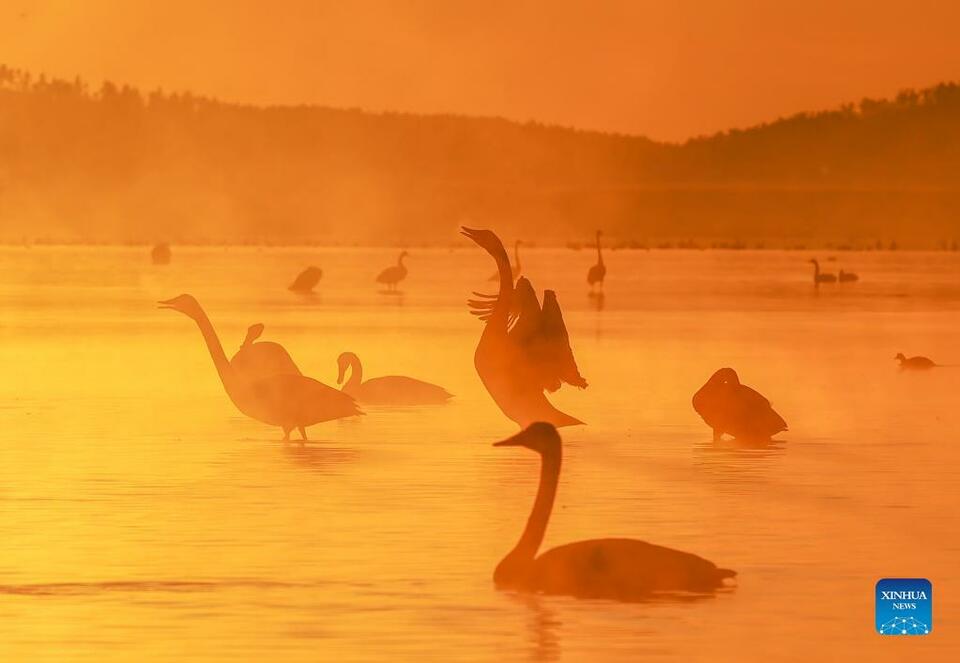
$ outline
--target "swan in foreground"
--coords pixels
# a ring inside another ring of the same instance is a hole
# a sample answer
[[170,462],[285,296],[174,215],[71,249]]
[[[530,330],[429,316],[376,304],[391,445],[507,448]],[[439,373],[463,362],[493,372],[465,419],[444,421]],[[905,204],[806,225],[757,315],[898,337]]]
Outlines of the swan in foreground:
[[610,538],[581,541],[559,546],[536,556],[542,543],[554,502],[562,463],[562,442],[555,426],[538,421],[516,435],[493,445],[526,447],[540,454],[541,464],[539,488],[526,526],[517,544],[496,567],[493,578],[497,588],[577,597],[629,601],[651,599],[659,593],[682,592],[708,593],[724,586],[724,579],[736,576],[735,571],[718,567],[713,563],[696,555],[632,539]]
[[389,290],[395,290],[398,283],[406,278],[408,271],[404,264],[404,258],[409,255],[407,251],[403,250],[399,255],[397,264],[383,270],[376,278],[376,282],[387,285]]
[[309,266],[297,276],[293,283],[288,288],[290,291],[302,294],[308,294],[312,293],[314,289],[319,282],[322,276],[322,270],[315,266]]
[[602,258],[600,240],[602,234],[602,230],[596,230],[596,237],[597,263],[590,268],[587,275],[587,283],[593,288],[598,282],[602,288],[606,273],[606,268]]
[[228,361],[218,337],[209,319],[195,298],[186,293],[174,298],[158,302],[159,307],[178,311],[195,321],[200,330],[221,381],[231,401],[244,415],[266,424],[281,427],[284,433],[283,440],[289,440],[291,430],[297,429],[303,440],[307,439],[305,428],[318,423],[360,414],[353,397],[298,373],[276,374],[257,379],[247,378]]
[[903,353],[898,353],[894,358],[900,362],[900,368],[903,370],[927,370],[938,366],[935,362],[927,357],[923,356],[906,357]]
[[[523,242],[520,240],[516,240],[514,248],[514,264],[511,269],[513,279],[516,280],[521,275],[522,267],[519,254],[519,247]],[[488,281],[498,281],[500,277],[499,270],[488,277]]]
[[[342,391],[348,394],[359,402],[374,405],[415,405],[442,404],[454,396],[441,387],[414,378],[403,376],[385,376],[362,380],[362,367],[358,356],[351,352],[344,352],[338,358],[338,374],[337,383],[342,385]],[[344,383],[344,377],[349,368],[351,377]]]
[[842,269],[839,270],[838,278],[839,282],[844,283],[855,282],[859,280],[859,276],[855,273],[847,272]]
[[718,441],[725,432],[739,439],[757,441],[768,440],[779,432],[787,430],[787,425],[783,418],[774,410],[768,400],[750,387],[741,384],[737,373],[731,368],[718,369],[693,397],[692,401],[694,409],[713,430],[713,439]]
[[274,342],[264,341],[256,342],[264,330],[264,324],[258,323],[249,327],[244,341],[239,350],[230,360],[231,365],[244,379],[255,380],[278,374],[291,374],[300,375],[301,371],[283,346]]
[[536,421],[546,421],[558,426],[577,425],[583,422],[555,408],[545,396],[544,390],[557,391],[563,382],[582,388],[588,386],[576,365],[556,294],[549,290],[544,292],[542,308],[530,281],[522,276],[514,286],[508,257],[501,241],[492,231],[463,228],[461,232],[487,251],[496,261],[500,277],[498,295],[473,294],[484,299],[467,301],[473,313],[486,323],[475,352],[474,363],[479,376],[490,395],[506,416],[521,426],[526,426]]
[[821,273],[819,262],[815,259],[811,259],[808,261],[814,265],[814,284],[827,283],[835,283],[837,279],[836,275],[829,273]]

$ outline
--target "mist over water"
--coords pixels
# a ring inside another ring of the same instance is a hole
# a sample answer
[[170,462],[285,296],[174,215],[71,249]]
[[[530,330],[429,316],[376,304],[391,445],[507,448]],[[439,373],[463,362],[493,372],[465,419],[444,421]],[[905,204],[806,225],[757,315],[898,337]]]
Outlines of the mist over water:
[[[490,574],[524,527],[537,484],[537,459],[490,446],[517,429],[494,405],[473,371],[473,351],[482,329],[463,303],[473,290],[490,292],[491,261],[477,249],[411,249],[399,294],[384,294],[373,278],[396,260],[396,249],[174,248],[170,266],[152,266],[145,248],[0,248],[0,658],[7,660],[214,659],[341,660],[711,660],[947,660],[960,644],[952,624],[960,617],[958,471],[956,396],[959,386],[960,254],[895,252],[819,254],[824,270],[855,270],[860,283],[813,287],[809,253],[769,251],[609,251],[604,299],[589,296],[585,277],[593,252],[526,248],[523,272],[540,288],[556,288],[587,390],[563,389],[550,399],[589,425],[563,429],[565,464],[544,548],[591,537],[624,536],[691,551],[739,572],[735,589],[701,601],[624,604],[497,592]],[[367,416],[313,426],[309,445],[281,444],[280,431],[241,416],[226,397],[193,322],[154,305],[185,291],[200,300],[231,356],[253,322],[265,324],[264,339],[282,342],[306,374],[333,385],[340,352],[353,351],[363,358],[364,375],[406,374],[441,385],[456,395],[447,406],[395,409],[366,407]],[[717,443],[690,405],[691,395],[721,366],[733,366],[743,382],[766,394],[791,427],[767,447]],[[927,577],[934,583],[934,632],[925,638],[881,638],[873,629],[873,586],[880,577]],[[303,268],[314,263],[324,270],[314,295],[298,296],[285,288]],[[900,373],[895,353],[926,355],[947,366],[924,373]]]

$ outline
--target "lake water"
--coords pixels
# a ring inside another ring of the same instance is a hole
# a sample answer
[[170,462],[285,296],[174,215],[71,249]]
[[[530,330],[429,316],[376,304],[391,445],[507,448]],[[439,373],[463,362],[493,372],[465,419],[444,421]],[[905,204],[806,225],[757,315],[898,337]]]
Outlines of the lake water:
[[[463,305],[471,289],[488,289],[493,262],[477,248],[411,250],[401,295],[381,294],[372,279],[397,253],[379,249],[175,248],[171,266],[154,267],[143,248],[0,248],[0,660],[67,660],[502,661],[950,660],[960,646],[960,474],[957,432],[960,367],[900,374],[892,357],[900,351],[960,366],[960,255],[947,253],[840,253],[823,268],[856,270],[862,282],[814,290],[805,252],[621,251],[606,254],[609,272],[602,311],[584,283],[592,251],[527,250],[521,259],[536,288],[557,289],[587,390],[563,389],[552,400],[590,425],[564,430],[565,464],[545,547],[586,538],[624,535],[694,552],[740,572],[736,588],[701,601],[630,604],[511,594],[493,588],[492,569],[521,533],[537,486],[538,460],[531,452],[490,446],[516,430],[488,398],[471,365],[481,326]],[[309,445],[282,444],[279,431],[242,417],[228,401],[194,323],[176,312],[157,310],[154,301],[184,292],[197,296],[231,355],[251,322],[266,324],[265,339],[282,342],[307,374],[333,385],[338,353],[351,349],[363,359],[365,375],[406,374],[441,384],[457,395],[448,406],[402,410],[368,408],[366,417],[313,426]],[[766,449],[716,443],[689,403],[693,392],[720,366],[730,366],[771,400],[791,427]],[[873,627],[873,586],[880,577],[927,577],[934,583],[934,631],[927,637],[880,637]],[[325,269],[316,297],[296,297],[284,287],[311,262]]]

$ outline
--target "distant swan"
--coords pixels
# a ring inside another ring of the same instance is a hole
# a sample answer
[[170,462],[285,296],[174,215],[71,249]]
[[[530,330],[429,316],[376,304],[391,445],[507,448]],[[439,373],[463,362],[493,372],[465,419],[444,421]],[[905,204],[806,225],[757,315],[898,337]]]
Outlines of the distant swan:
[[256,380],[278,374],[293,374],[300,375],[301,372],[289,354],[283,346],[277,343],[267,341],[255,342],[264,331],[264,324],[258,323],[249,327],[246,337],[238,352],[230,359],[230,365],[246,380]]
[[907,358],[903,353],[898,353],[895,357],[900,363],[900,368],[904,370],[926,370],[936,367],[937,365],[934,361],[924,356],[916,356]]
[[850,272],[845,272],[842,268],[839,272],[838,278],[839,282],[844,283],[855,282],[859,280],[858,274]]
[[[342,391],[350,395],[359,402],[374,405],[413,405],[442,404],[454,396],[441,387],[416,379],[404,376],[383,376],[362,381],[362,367],[358,356],[351,352],[344,352],[338,358],[338,384],[343,384]],[[350,378],[344,383],[345,373],[350,369]]]
[[315,266],[310,266],[300,273],[288,288],[290,291],[302,294],[307,294],[312,293],[314,289],[322,277],[322,270]]
[[408,252],[404,250],[399,255],[398,261],[396,265],[384,269],[376,278],[377,282],[387,285],[389,290],[395,290],[398,283],[406,278],[408,271],[403,262],[404,258],[408,256]]
[[653,598],[659,593],[682,592],[709,593],[724,586],[724,579],[736,576],[735,571],[718,567],[713,563],[696,555],[632,539],[614,538],[587,540],[559,546],[536,556],[542,543],[554,503],[562,460],[562,442],[555,426],[538,421],[511,438],[498,442],[493,446],[522,446],[537,452],[541,457],[540,481],[535,501],[525,529],[517,544],[496,567],[492,580],[498,588],[582,598],[636,601]]
[[600,240],[602,234],[602,230],[596,230],[596,237],[597,263],[590,268],[587,275],[587,283],[593,288],[598,282],[602,288],[606,273],[606,268],[602,258]]
[[819,263],[816,259],[811,259],[808,261],[814,265],[814,284],[827,283],[833,283],[837,281],[836,275],[829,273],[821,273]]
[[487,251],[496,261],[500,276],[499,292],[496,296],[475,294],[484,300],[468,300],[472,312],[486,323],[475,352],[474,361],[477,372],[489,394],[507,417],[522,426],[538,421],[547,421],[557,426],[575,425],[583,422],[555,408],[545,396],[544,390],[557,391],[563,382],[582,388],[588,384],[580,374],[571,349],[568,335],[556,294],[549,290],[544,292],[542,308],[529,280],[522,277],[513,285],[511,267],[505,250],[499,238],[492,231],[463,228],[462,233]]
[[736,372],[730,368],[721,368],[715,372],[703,387],[697,391],[692,400],[694,409],[713,430],[714,440],[719,440],[724,433],[729,434],[739,439],[759,441],[768,440],[779,432],[787,430],[787,425],[783,418],[772,408],[770,402],[760,394],[746,385],[742,385]]
[[169,245],[165,243],[161,243],[154,246],[151,251],[151,259],[153,264],[158,265],[168,265],[171,261],[171,249]]
[[[512,277],[514,281],[521,275],[522,268],[519,253],[519,247],[522,243],[521,239],[515,242],[515,249],[514,264],[511,269]],[[499,270],[488,277],[488,281],[498,281],[500,277]]]
[[221,381],[231,401],[244,415],[266,424],[281,427],[284,433],[283,439],[288,441],[291,430],[297,429],[304,440],[307,439],[305,428],[318,423],[355,415],[362,414],[350,396],[308,377],[298,374],[277,374],[259,379],[248,379],[228,362],[220,341],[209,319],[194,297],[184,294],[174,298],[158,302],[160,307],[179,311],[197,323]]

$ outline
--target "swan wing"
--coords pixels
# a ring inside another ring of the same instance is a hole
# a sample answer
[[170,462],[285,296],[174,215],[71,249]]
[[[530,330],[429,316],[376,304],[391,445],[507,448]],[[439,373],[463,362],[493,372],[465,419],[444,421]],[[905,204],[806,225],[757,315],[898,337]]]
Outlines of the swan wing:
[[291,374],[300,375],[301,372],[287,351],[278,343],[264,341],[243,345],[230,361],[231,365],[244,380],[254,381],[278,374]]
[[588,387],[587,382],[580,373],[570,345],[569,336],[555,292],[547,289],[544,293],[540,332],[536,340],[536,352],[544,368],[546,381],[555,385],[558,381],[582,388]]

